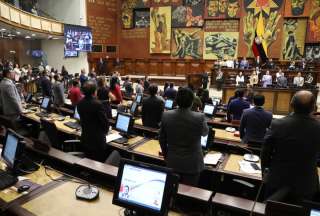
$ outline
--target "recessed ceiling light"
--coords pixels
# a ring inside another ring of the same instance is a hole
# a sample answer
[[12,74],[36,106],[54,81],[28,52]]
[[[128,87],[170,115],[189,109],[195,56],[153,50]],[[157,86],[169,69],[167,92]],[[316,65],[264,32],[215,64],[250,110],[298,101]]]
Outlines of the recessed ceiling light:
[[4,28],[2,28],[1,31],[6,31],[6,29]]
[[51,39],[57,40],[60,39],[55,37]]
[[34,37],[37,35],[35,34],[30,35],[33,37]]
[[22,33],[18,31],[17,30],[16,34],[19,35]]
[[25,36],[26,39],[30,39],[31,37],[27,35],[28,36]]
[[16,36],[12,34],[8,34],[9,37],[14,37]]

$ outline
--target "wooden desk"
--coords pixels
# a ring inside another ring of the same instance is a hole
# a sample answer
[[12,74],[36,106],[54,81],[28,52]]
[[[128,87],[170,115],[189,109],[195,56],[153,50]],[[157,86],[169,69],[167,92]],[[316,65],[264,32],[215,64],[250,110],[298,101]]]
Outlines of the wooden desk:
[[158,140],[150,140],[146,142],[140,145],[139,145],[135,148],[132,150],[136,153],[153,157],[159,159],[163,160],[163,157],[159,155],[159,153],[161,150],[160,144]]
[[228,158],[225,159],[227,160],[223,169],[223,171],[232,174],[237,175],[244,176],[258,180],[261,180],[262,178],[261,174],[251,174],[245,173],[241,171],[240,172],[240,168],[239,161],[243,160],[243,156],[241,155],[230,154]]
[[223,129],[219,129],[215,128],[213,129],[215,132],[215,138],[218,139],[230,141],[232,141],[236,142],[241,143],[241,141],[240,137],[238,137],[234,136],[234,133],[228,132]]

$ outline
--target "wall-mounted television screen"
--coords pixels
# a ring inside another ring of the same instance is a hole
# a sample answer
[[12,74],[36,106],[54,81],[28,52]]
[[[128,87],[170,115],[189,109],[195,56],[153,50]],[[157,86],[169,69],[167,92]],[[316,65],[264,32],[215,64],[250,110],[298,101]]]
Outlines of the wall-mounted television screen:
[[91,28],[82,26],[72,25],[64,25],[65,50],[68,51],[84,51],[84,52],[93,50],[92,49],[92,32]]
[[64,50],[64,57],[67,58],[74,57],[78,57],[78,51],[70,51]]
[[35,58],[41,58],[44,54],[43,50],[32,50],[31,52],[31,56]]

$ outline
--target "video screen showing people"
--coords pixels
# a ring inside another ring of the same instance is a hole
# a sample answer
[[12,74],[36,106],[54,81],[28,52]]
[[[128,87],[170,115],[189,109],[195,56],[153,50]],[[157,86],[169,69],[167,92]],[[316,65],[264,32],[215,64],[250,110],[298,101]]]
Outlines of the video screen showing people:
[[69,25],[65,25],[64,31],[65,43],[65,52],[70,51],[84,51],[84,52],[88,51],[92,51],[92,32],[91,28],[80,26]]
[[165,189],[167,174],[162,172],[157,171],[139,167],[127,164],[125,164],[123,170],[118,198],[123,201],[127,203],[142,206],[142,207],[157,211],[161,211],[162,202]]

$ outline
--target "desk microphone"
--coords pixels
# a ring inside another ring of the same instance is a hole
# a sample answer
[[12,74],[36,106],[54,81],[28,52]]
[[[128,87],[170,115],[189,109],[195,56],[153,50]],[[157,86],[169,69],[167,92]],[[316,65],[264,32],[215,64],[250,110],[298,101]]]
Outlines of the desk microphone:
[[243,158],[245,159],[243,160],[250,162],[255,162],[253,163],[259,162],[260,158],[259,156],[254,154],[253,151],[245,147],[238,145],[236,145],[237,147],[242,149],[248,152],[250,154],[244,154]]

